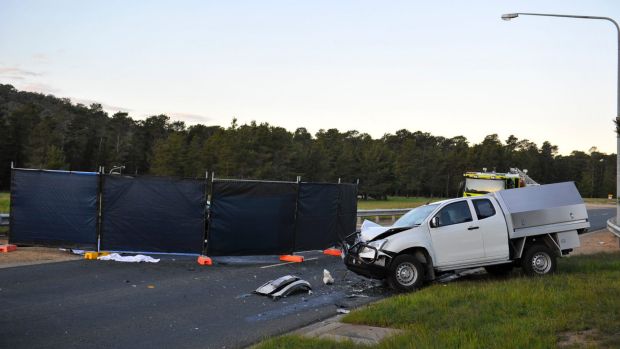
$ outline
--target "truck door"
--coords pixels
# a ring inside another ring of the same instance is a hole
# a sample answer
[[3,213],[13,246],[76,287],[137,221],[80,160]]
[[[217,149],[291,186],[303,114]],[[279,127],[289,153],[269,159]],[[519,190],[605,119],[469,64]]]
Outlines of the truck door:
[[505,220],[503,216],[499,214],[500,210],[492,200],[485,198],[471,200],[476,214],[474,224],[479,227],[483,239],[486,259],[508,258],[509,254],[508,239],[508,234]]
[[434,217],[437,217],[437,226],[430,228],[430,233],[435,253],[436,265],[439,266],[475,261],[484,258],[484,247],[482,237],[480,230],[473,222],[472,208],[468,200],[463,200],[457,202],[451,203],[442,208]]

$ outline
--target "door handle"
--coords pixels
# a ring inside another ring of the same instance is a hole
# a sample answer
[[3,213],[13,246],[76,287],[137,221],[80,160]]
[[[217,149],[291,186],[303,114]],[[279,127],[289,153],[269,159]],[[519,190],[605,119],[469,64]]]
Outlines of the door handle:
[[477,226],[471,226],[467,228],[469,229],[467,230],[472,230],[479,229],[479,227]]

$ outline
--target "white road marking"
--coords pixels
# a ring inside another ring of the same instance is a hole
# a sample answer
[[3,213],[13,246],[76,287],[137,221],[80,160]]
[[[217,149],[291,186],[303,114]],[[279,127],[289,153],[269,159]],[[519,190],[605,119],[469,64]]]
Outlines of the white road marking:
[[[270,265],[260,267],[261,269],[275,267],[284,265],[294,263],[300,263],[300,262],[284,262],[286,263],[281,263]],[[307,261],[316,260],[319,258],[317,257],[312,257],[314,258],[310,258],[304,259],[304,262]]]

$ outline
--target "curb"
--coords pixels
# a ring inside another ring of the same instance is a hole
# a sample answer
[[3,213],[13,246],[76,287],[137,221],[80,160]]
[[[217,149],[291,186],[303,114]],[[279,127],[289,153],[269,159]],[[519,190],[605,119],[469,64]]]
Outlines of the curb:
[[405,332],[399,329],[350,324],[341,322],[344,315],[337,315],[317,323],[306,326],[289,333],[292,334],[310,338],[328,339],[338,341],[351,341],[357,344],[368,345],[376,345],[385,338]]

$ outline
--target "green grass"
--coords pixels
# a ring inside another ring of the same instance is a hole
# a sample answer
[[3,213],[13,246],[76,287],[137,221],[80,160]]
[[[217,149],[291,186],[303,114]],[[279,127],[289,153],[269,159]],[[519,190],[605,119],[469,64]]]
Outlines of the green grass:
[[10,193],[4,192],[0,192],[0,213],[9,213],[10,209]]
[[[575,347],[599,347],[616,348],[620,346],[620,253],[577,256],[560,260],[559,271],[556,275],[539,278],[526,278],[516,272],[508,279],[495,279],[489,278],[473,281],[464,281],[428,286],[417,292],[391,297],[351,313],[343,319],[349,323],[398,328],[405,330],[404,334],[388,338],[374,348],[556,348],[560,334],[591,329],[597,331],[589,344],[577,343]],[[289,336],[269,339],[261,344],[257,348],[359,348],[351,343],[344,345],[335,342]]]
[[[406,208],[411,208],[420,206],[430,202],[442,200],[442,198],[412,197],[391,197],[386,200],[358,200],[358,209],[363,210],[377,209]],[[10,210],[10,193],[4,192],[0,192],[0,213],[8,213]],[[585,198],[586,203],[601,204],[614,204],[616,201],[602,198]]]
[[615,199],[610,200],[606,198],[584,198],[585,203],[590,204],[604,204],[615,205],[616,202]]
[[[10,211],[10,193],[2,192],[0,192],[0,213],[9,213]],[[0,227],[0,234],[6,234],[8,230],[8,227]]]
[[[435,202],[445,199],[443,198],[413,197],[401,197],[391,196],[386,200],[358,200],[358,209],[362,210],[379,209],[383,209],[412,208],[423,205],[429,202]],[[615,199],[609,200],[606,198],[584,198],[584,201],[589,204],[608,204],[615,205]]]
[[442,200],[442,198],[411,197],[394,197],[390,196],[387,200],[358,200],[358,209],[362,210],[379,209],[388,209],[407,208],[411,208],[420,206],[425,204],[429,202],[433,202]]

